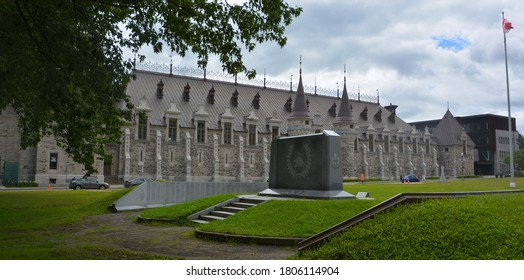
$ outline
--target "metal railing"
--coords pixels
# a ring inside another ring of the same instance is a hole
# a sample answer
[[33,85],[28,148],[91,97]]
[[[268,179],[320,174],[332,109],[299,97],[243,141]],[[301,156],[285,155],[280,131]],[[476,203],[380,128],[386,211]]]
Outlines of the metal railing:
[[[243,75],[237,75],[237,76],[224,72],[210,70],[183,66],[179,66],[154,62],[135,62],[135,68],[141,70],[166,74],[169,74],[185,76],[196,78],[205,78],[220,81],[267,88],[283,90],[296,90],[296,83],[289,82],[268,78],[264,76],[263,78],[257,77],[253,79],[249,79]],[[342,92],[337,89],[332,89],[318,86],[304,85],[304,91],[307,93],[333,97],[341,97]],[[378,103],[378,96],[376,96],[355,92],[348,92],[349,99],[377,103]]]

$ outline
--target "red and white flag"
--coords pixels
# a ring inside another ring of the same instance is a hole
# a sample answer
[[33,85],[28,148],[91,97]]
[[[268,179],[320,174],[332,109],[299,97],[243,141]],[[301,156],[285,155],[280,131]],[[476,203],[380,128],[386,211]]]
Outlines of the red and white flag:
[[502,27],[505,33],[507,33],[512,29],[513,29],[512,23],[507,20],[508,19],[503,19],[502,22]]

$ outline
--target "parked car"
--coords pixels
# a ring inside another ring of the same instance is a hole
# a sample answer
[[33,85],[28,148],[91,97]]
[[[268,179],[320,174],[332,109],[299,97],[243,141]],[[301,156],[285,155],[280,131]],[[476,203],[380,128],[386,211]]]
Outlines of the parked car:
[[402,183],[407,182],[420,182],[420,180],[414,175],[407,175],[403,177],[401,181]]
[[69,185],[69,189],[79,190],[82,189],[100,189],[102,190],[107,189],[111,186],[107,183],[102,181],[100,181],[95,177],[74,177],[71,181]]
[[139,185],[145,182],[150,182],[154,181],[152,179],[144,178],[134,178],[127,181],[125,181],[124,186],[126,188]]

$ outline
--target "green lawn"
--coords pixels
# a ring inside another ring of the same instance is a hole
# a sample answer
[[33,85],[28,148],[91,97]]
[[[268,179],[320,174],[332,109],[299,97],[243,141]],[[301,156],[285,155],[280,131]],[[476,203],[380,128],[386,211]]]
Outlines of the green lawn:
[[109,213],[108,206],[131,189],[124,190],[90,191],[0,191],[0,259],[119,259],[123,258],[134,259],[146,259],[154,257],[146,254],[136,253],[124,250],[93,245],[86,241],[81,244],[69,244],[68,241],[73,233],[68,232],[67,228],[89,216]]
[[[490,195],[456,199],[434,200],[403,206],[379,215],[374,219],[364,222],[333,239],[318,250],[313,250],[294,257],[309,259],[524,259],[524,228],[524,195]],[[107,206],[132,189],[100,191],[22,191],[18,192],[0,191],[0,259],[140,259],[157,258],[151,255],[127,251],[123,249],[102,247],[86,242],[81,245],[67,243],[73,234],[66,229],[80,222],[86,217],[108,213]],[[242,212],[228,219],[200,226],[204,230],[236,234],[285,237],[307,237],[319,232],[399,193],[406,192],[451,192],[497,190],[509,190],[509,179],[472,179],[444,182],[429,182],[418,184],[384,183],[346,184],[343,189],[354,194],[365,190],[376,200],[307,200],[271,201]],[[143,211],[160,217],[181,216],[211,206],[232,196],[226,195],[182,204],[175,207]],[[517,178],[517,189],[522,189],[524,179]]]
[[[459,180],[444,182],[429,182],[413,184],[385,183],[345,184],[344,189],[348,192],[354,194],[364,191],[370,193],[370,197],[376,199],[371,201],[361,200],[342,200],[326,201],[300,200],[286,201],[274,200],[240,213],[230,218],[199,226],[200,230],[232,234],[281,237],[308,237],[345,220],[375,205],[400,193],[413,192],[453,192],[499,190],[509,190],[509,179],[471,179],[469,180]],[[523,186],[524,179],[518,178],[516,186]]]

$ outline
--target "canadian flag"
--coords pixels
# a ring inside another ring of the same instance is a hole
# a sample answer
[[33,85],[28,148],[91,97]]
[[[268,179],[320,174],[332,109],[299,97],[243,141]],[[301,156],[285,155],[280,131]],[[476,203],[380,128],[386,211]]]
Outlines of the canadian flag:
[[513,29],[512,23],[507,20],[508,19],[503,19],[502,22],[502,27],[505,33],[507,33],[512,29]]

